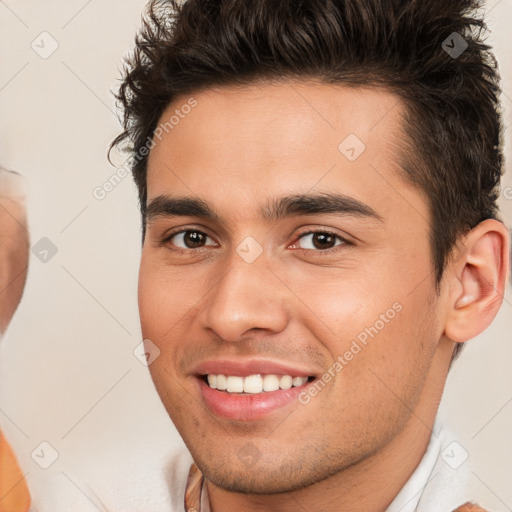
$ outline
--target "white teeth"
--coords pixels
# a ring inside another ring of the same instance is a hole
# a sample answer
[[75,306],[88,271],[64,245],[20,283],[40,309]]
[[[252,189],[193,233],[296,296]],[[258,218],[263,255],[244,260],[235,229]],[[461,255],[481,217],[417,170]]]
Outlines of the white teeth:
[[216,389],[221,390],[226,390],[227,386],[226,377],[225,375],[219,374],[220,375],[216,375]]
[[293,380],[291,376],[287,375],[285,375],[280,378],[280,383],[279,381],[280,388],[286,390],[291,388]]
[[243,392],[244,388],[244,379],[243,377],[235,376],[228,376],[227,379],[227,385],[226,390],[231,393],[239,393]]
[[238,393],[257,394],[263,392],[277,391],[278,389],[287,390],[292,387],[296,387],[304,385],[308,379],[307,377],[293,377],[289,375],[284,375],[280,376],[271,374],[262,376],[258,374],[252,375],[246,377],[236,376],[227,376],[223,374],[208,374],[207,379],[208,383],[211,388],[232,393]]
[[245,378],[243,385],[243,390],[245,393],[249,393],[253,394],[257,393],[261,393],[263,389],[263,380],[261,375],[252,375]]
[[307,380],[307,378],[299,377],[294,377],[292,380],[292,384],[295,388],[296,387],[303,385]]
[[216,384],[217,380],[217,376],[213,374],[209,374],[207,377],[208,382],[209,386],[213,389],[217,389]]
[[265,375],[263,379],[263,390],[267,392],[271,391],[275,391],[279,389],[279,378],[275,375]]

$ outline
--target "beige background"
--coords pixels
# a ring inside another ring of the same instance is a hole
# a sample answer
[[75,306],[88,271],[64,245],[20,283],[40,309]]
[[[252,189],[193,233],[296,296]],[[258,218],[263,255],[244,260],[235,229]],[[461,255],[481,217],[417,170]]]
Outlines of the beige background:
[[[141,0],[73,0],[63,1],[9,0],[0,3],[0,165],[26,174],[30,183],[29,217],[32,245],[47,236],[59,251],[46,264],[31,254],[29,278],[23,302],[0,348],[0,425],[16,449],[39,510],[51,510],[47,503],[51,494],[72,500],[90,488],[101,493],[139,488],[144,494],[156,496],[145,510],[159,510],[157,495],[166,488],[163,471],[168,456],[181,444],[155,393],[147,370],[132,353],[141,340],[136,301],[136,288],[140,233],[135,188],[128,177],[100,202],[92,194],[115,170],[106,160],[107,145],[119,131],[111,90],[119,73],[121,59],[130,47],[145,2]],[[470,343],[450,374],[441,412],[469,454],[478,482],[474,495],[494,511],[512,510],[512,369],[512,296],[510,290],[497,320],[479,339]],[[491,1],[488,6],[489,20],[504,79],[506,126],[512,125],[512,38],[510,28],[512,8],[511,0]],[[58,460],[47,470],[39,468],[30,455],[45,440],[58,452]],[[508,226],[512,226],[512,188],[501,200]],[[51,49],[52,39],[58,42],[58,49],[44,60],[30,46],[35,39],[40,51]],[[512,127],[506,130],[508,161],[512,162]],[[510,163],[504,186],[512,187]],[[108,509],[123,510],[114,498]]]

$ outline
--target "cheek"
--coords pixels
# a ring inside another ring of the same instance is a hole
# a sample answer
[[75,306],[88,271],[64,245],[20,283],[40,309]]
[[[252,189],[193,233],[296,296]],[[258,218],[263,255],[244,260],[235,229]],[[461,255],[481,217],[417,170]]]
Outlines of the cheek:
[[165,303],[163,293],[163,283],[158,277],[158,272],[147,263],[147,259],[143,257],[139,271],[138,294],[138,302],[141,325],[144,338],[153,338],[155,333],[161,330],[161,324],[167,316],[163,314],[165,307]]
[[412,391],[419,389],[430,364],[441,334],[439,322],[431,306],[433,289],[429,279],[417,287],[408,262],[402,266],[404,278],[388,273],[377,275],[367,272],[347,271],[311,272],[297,271],[294,275],[288,274],[287,279],[302,302],[298,320],[321,343],[333,362],[341,360],[342,370],[337,365],[340,385],[351,388],[356,396],[366,395],[369,388],[373,390],[373,395],[381,399],[387,387],[400,393],[408,385]]
[[142,330],[145,337],[154,338],[163,341],[168,338],[174,328],[178,325],[180,320],[193,306],[196,301],[195,287],[200,288],[200,284],[195,284],[197,280],[191,279],[186,272],[179,269],[173,269],[167,265],[160,263],[157,257],[143,251],[139,272],[138,291],[138,304]]
[[389,315],[395,317],[393,294],[388,287],[381,287],[374,285],[379,280],[374,276],[369,276],[353,268],[308,268],[298,267],[281,273],[287,284],[298,299],[293,313],[297,320],[313,334],[314,338],[324,343],[334,357],[343,353],[352,340],[369,328],[378,322],[380,327],[380,315],[390,310]]
[[201,275],[192,269],[183,267],[171,267],[148,250],[142,257],[139,273],[138,294],[139,313],[143,339],[150,339],[160,350],[159,357],[150,365],[149,369],[157,387],[166,395],[171,394],[176,387],[172,381],[181,374],[180,363],[183,359],[189,345],[182,340],[191,339],[194,317],[197,312],[197,308],[206,293],[204,284],[207,276]]
[[425,310],[425,302],[419,302],[403,296],[400,301],[394,303],[395,308],[383,309],[383,316],[377,316],[378,320],[368,318],[368,325],[355,336],[350,337],[351,341],[344,355],[344,359],[352,358],[343,369],[342,380],[352,396],[358,397],[359,406],[385,421],[394,421],[398,418],[405,419],[416,406],[425,385],[439,339],[439,334],[432,311]]

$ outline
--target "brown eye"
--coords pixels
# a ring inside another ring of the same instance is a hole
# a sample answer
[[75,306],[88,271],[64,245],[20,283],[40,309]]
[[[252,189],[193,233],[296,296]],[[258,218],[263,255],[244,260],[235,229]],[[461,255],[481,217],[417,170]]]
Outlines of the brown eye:
[[312,250],[324,250],[331,249],[337,246],[345,244],[345,242],[340,236],[333,233],[326,232],[322,232],[318,231],[318,232],[305,233],[299,237],[299,247],[303,249]]
[[186,230],[174,234],[167,239],[167,241],[178,247],[182,249],[195,249],[200,248],[205,246],[207,240],[210,239],[205,233],[199,231],[193,230]]

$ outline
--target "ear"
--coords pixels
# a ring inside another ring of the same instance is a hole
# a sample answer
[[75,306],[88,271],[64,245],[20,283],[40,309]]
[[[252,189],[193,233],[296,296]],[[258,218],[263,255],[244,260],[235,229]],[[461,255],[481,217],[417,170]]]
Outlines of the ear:
[[450,264],[447,275],[449,282],[449,298],[447,306],[449,310],[447,315],[444,334],[454,342],[464,342],[477,336],[489,326],[496,315],[502,303],[509,272],[509,235],[505,226],[499,221],[490,219],[478,224],[457,246],[455,258]]

